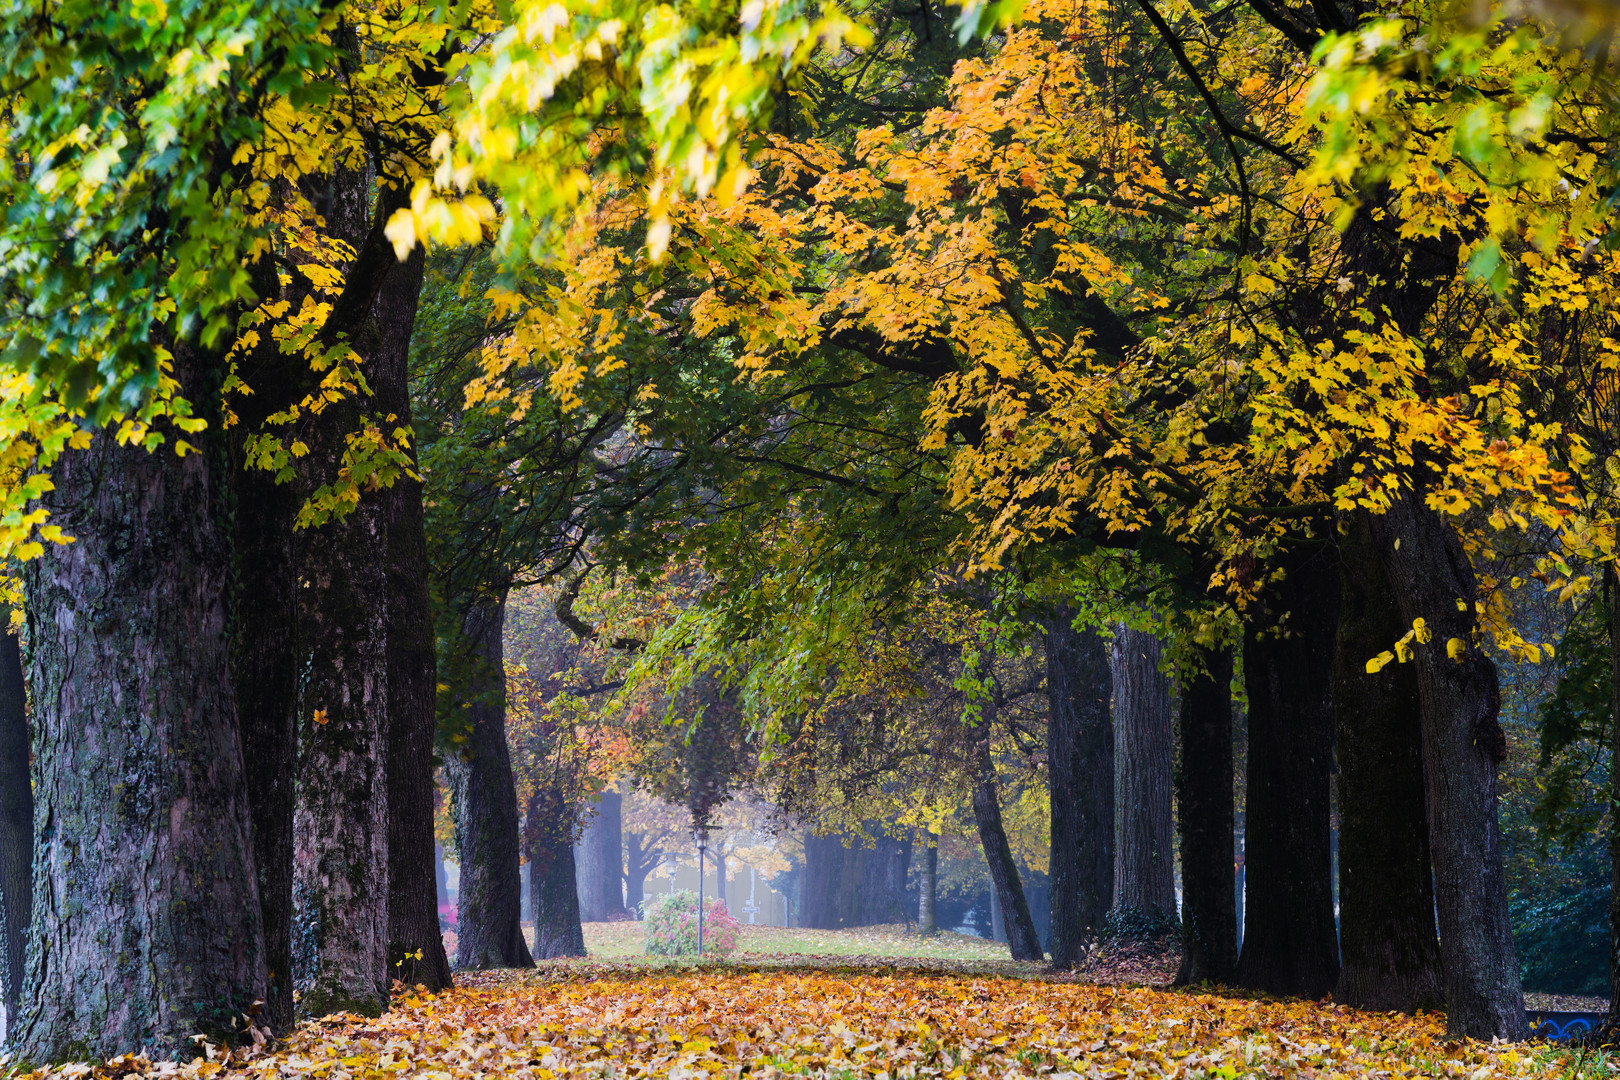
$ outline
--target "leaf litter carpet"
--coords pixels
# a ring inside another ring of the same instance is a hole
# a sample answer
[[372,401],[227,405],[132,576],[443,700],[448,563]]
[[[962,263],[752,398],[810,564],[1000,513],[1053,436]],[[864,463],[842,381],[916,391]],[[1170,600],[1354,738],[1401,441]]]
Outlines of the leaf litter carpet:
[[441,1080],[671,1077],[675,1078],[808,1076],[833,1080],[998,1077],[1096,1078],[1132,1076],[1230,1080],[1246,1077],[1453,1077],[1459,1080],[1552,1076],[1568,1064],[1547,1048],[1446,1041],[1437,1018],[1360,1013],[1341,1007],[1069,982],[860,969],[795,971],[718,967],[634,969],[584,964],[551,966],[539,972],[465,975],[453,991],[434,996],[407,993],[379,1020],[339,1014],[306,1024],[274,1050],[212,1050],[211,1059],[180,1065],[124,1058],[96,1066],[76,1065],[34,1074],[35,1079],[154,1076],[223,1080]]

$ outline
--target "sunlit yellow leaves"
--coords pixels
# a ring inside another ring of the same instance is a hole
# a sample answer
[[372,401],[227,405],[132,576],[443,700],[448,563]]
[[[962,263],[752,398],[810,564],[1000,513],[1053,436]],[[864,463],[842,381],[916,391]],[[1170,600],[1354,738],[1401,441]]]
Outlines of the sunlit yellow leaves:
[[474,193],[450,199],[435,197],[431,186],[424,180],[415,188],[411,207],[396,211],[385,226],[385,235],[393,246],[397,257],[403,261],[417,244],[432,237],[451,245],[473,245],[484,239],[486,226],[496,218],[494,207],[485,196]]
[[[500,238],[509,253],[546,262],[559,253],[554,245],[590,188],[589,168],[609,177],[645,182],[649,247],[657,260],[669,240],[670,215],[685,192],[727,205],[745,190],[753,172],[742,147],[750,124],[767,112],[777,81],[801,68],[813,50],[868,40],[868,34],[836,9],[786,0],[757,0],[711,8],[627,0],[592,0],[570,6],[544,0],[516,3],[509,25],[463,66],[471,101],[456,119],[452,140],[435,143],[435,191],[418,190],[409,229],[399,217],[390,238],[402,248],[427,235],[441,242],[466,242],[471,227],[451,209],[474,178],[496,189],[510,214]],[[604,149],[603,132],[628,119],[652,151],[651,169],[636,167]]]

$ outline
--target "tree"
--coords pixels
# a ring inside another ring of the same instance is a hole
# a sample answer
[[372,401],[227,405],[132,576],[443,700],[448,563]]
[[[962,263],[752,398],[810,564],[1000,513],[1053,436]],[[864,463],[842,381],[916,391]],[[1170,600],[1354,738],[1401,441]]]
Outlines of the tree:
[[1095,630],[1074,628],[1074,612],[1062,607],[1046,623],[1046,676],[1049,707],[1047,753],[1051,792],[1051,952],[1054,969],[1078,967],[1087,944],[1098,937],[1114,898],[1114,769],[1113,678],[1106,645]]
[[626,905],[639,918],[645,894],[646,877],[664,861],[673,844],[678,843],[683,832],[684,816],[676,807],[633,790],[625,798],[622,811],[625,843],[625,885]]
[[[391,979],[436,990],[452,985],[439,922],[442,865],[433,822],[439,793],[434,777],[437,678],[435,628],[430,594],[431,570],[426,539],[422,481],[406,474],[389,489],[384,513],[388,542],[387,618],[389,707],[387,740],[388,874],[387,955]],[[379,410],[409,429],[412,423],[408,370],[409,348],[425,271],[421,255],[415,255],[395,271],[379,296],[376,319],[387,347],[379,350],[373,378]]]
[[[11,1044],[22,1058],[43,1061],[144,1050],[156,1056],[191,1053],[193,1033],[227,1037],[265,992],[263,947],[243,762],[230,670],[225,597],[231,565],[223,461],[217,433],[186,457],[119,443],[105,433],[57,460],[48,507],[76,539],[29,562],[26,573],[37,805],[53,826],[38,838],[30,970]],[[194,401],[206,402],[207,359],[181,347],[175,353],[175,375]]]
[[1340,820],[1338,844],[1341,972],[1334,999],[1359,1008],[1412,1011],[1437,1007],[1444,1002],[1441,959],[1437,934],[1422,755],[1421,703],[1415,669],[1409,664],[1392,664],[1370,672],[1366,663],[1403,634],[1404,624],[1373,540],[1372,525],[1365,514],[1355,514],[1342,525],[1339,540],[1341,594],[1332,686]]
[[33,796],[30,777],[31,750],[26,705],[26,687],[19,642],[14,632],[6,632],[0,643],[0,1011],[0,1045],[7,1041],[8,1031],[18,1013],[25,974],[24,959],[32,902],[31,867],[33,848]]
[[598,797],[594,816],[590,819],[581,838],[577,858],[579,879],[581,921],[600,922],[618,916],[625,910],[622,813],[623,796],[618,792],[605,788]]
[[1187,659],[1179,664],[1180,748],[1176,785],[1182,869],[1182,959],[1176,983],[1232,985],[1237,975],[1237,926],[1234,863],[1234,740],[1232,706],[1233,661],[1231,648],[1195,646],[1186,649]]
[[1174,857],[1172,845],[1172,748],[1170,684],[1160,667],[1161,643],[1150,634],[1124,627],[1116,629],[1111,657],[1114,690],[1116,834],[1113,907],[1126,925],[1155,926],[1172,922],[1175,916]]
[[1245,630],[1243,668],[1249,704],[1245,853],[1245,927],[1237,971],[1237,984],[1281,995],[1321,998],[1337,985],[1340,963],[1333,904],[1330,835],[1330,782],[1333,730],[1330,678],[1339,589],[1338,568],[1322,546],[1289,554],[1286,575],[1268,596],[1269,626],[1251,621]]
[[938,934],[937,912],[938,844],[930,841],[924,848],[919,873],[919,906],[917,921],[919,934],[926,937]]
[[[455,751],[446,758],[445,770],[451,784],[459,868],[457,966],[464,970],[534,966],[534,962],[521,928],[520,835],[517,795],[507,740],[506,716],[508,696],[503,640],[507,596],[502,593],[469,606],[460,616],[460,631],[470,643],[477,668],[464,683],[474,694],[466,708],[465,729]],[[570,872],[567,890],[574,889]]]

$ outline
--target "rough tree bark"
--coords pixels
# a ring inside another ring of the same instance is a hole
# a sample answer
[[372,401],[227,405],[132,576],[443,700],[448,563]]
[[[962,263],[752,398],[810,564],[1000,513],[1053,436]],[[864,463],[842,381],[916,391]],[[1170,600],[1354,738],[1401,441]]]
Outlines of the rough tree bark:
[[1048,758],[1050,781],[1050,864],[1051,883],[1050,930],[1051,963],[1054,969],[1072,969],[1083,960],[1087,943],[1097,937],[1113,901],[1114,851],[1114,734],[1111,709],[1113,687],[1108,648],[1096,631],[1074,629],[1072,612],[1064,608],[1045,621],[1049,717]]
[[[1425,501],[1430,475],[1446,463],[1421,459],[1409,467],[1386,512],[1372,516],[1372,534],[1406,628],[1423,618],[1429,640],[1416,644],[1416,669],[1422,718],[1423,766],[1449,1033],[1480,1038],[1523,1038],[1527,1030],[1522,991],[1509,919],[1497,805],[1498,771],[1507,751],[1499,720],[1500,695],[1495,664],[1477,643],[1476,583],[1471,563],[1455,528]],[[1385,189],[1370,192],[1342,236],[1345,273],[1356,301],[1346,323],[1362,330],[1361,312],[1382,312],[1406,335],[1421,338],[1441,290],[1455,275],[1463,248],[1457,234],[1407,236],[1394,197]]]
[[986,856],[995,897],[1000,909],[1007,936],[1010,955],[1013,960],[1041,961],[1044,956],[1025,896],[1002,820],[993,765],[987,740],[980,742],[977,751],[977,777],[972,796],[973,811],[982,846]]
[[[267,967],[265,1018],[276,1033],[290,1030],[294,1021],[292,946],[294,840],[293,823],[297,759],[298,586],[296,516],[303,499],[297,483],[278,483],[275,473],[249,464],[246,439],[265,430],[267,417],[296,403],[305,393],[310,370],[301,355],[285,355],[267,334],[240,366],[240,375],[254,391],[232,400],[239,421],[230,428],[234,498],[235,587],[233,600],[232,669],[248,788]],[[283,294],[269,266],[255,268],[255,290],[266,299],[278,297],[297,306],[303,293],[295,289]]]
[[1232,984],[1237,968],[1237,925],[1234,873],[1234,760],[1231,685],[1233,666],[1230,648],[1199,649],[1202,667],[1188,670],[1181,680],[1180,709],[1181,762],[1177,780],[1183,890],[1181,917],[1183,948],[1177,982],[1186,986],[1201,983]]
[[606,921],[619,915],[625,909],[621,885],[623,878],[622,849],[622,794],[606,789],[601,794],[597,803],[595,816],[587,825],[579,846],[577,865],[581,920],[591,922]]
[[586,955],[579,909],[574,852],[574,821],[559,793],[547,786],[536,790],[529,800],[526,815],[526,841],[530,872],[532,912],[535,934],[534,955],[541,959]]
[[937,917],[937,873],[938,851],[937,843],[931,842],[925,846],[920,873],[918,923],[920,936],[927,937],[938,933]]
[[[299,661],[297,716],[299,729],[298,776],[293,819],[293,976],[301,1016],[319,1016],[339,1010],[378,1016],[387,1001],[388,836],[387,767],[389,729],[388,578],[383,553],[387,543],[385,504],[379,493],[366,493],[346,516],[300,533],[299,570],[305,587],[298,589]],[[311,453],[304,459],[306,491],[338,475],[347,431],[355,430],[354,403],[328,406],[310,440]]]
[[[475,668],[468,691],[470,721],[467,741],[445,762],[454,804],[459,871],[457,968],[467,970],[534,966],[521,926],[520,834],[515,786],[506,735],[503,631],[506,596],[505,592],[472,602],[464,611],[461,630],[472,653]],[[569,891],[574,889],[571,849],[567,859]],[[548,871],[537,867],[535,881],[537,886]]]
[[53,471],[54,490],[43,499],[53,522],[78,539],[25,564],[31,679],[34,705],[35,833],[31,935],[24,1001],[10,1045],[26,1061],[99,1058],[141,1049],[157,1057],[195,1055],[194,1032],[224,1033],[264,994],[264,954],[244,772],[230,664],[226,609],[231,565],[227,462],[215,387],[203,375],[221,370],[220,358],[175,347],[174,374],[209,429],[189,439],[204,449],[179,458],[168,445],[152,453],[99,434],[87,450],[67,450]]
[[18,637],[0,627],[0,1045],[4,1044],[21,999],[25,952],[32,900],[31,863],[33,852],[33,798],[30,774],[30,739],[26,709],[25,680]]
[[1172,828],[1172,739],[1170,683],[1160,668],[1161,644],[1153,635],[1123,627],[1115,635],[1111,658],[1114,697],[1115,841],[1113,904],[1115,911],[1140,913],[1156,924],[1173,920],[1176,912]]
[[[435,788],[433,759],[436,724],[435,629],[428,585],[430,576],[421,481],[404,475],[383,496],[387,547],[387,807],[388,897],[386,942],[389,979],[438,991],[452,982],[439,924],[434,833]],[[369,373],[379,412],[410,430],[409,347],[423,281],[424,253],[418,247],[406,262],[391,270],[377,298],[375,316],[378,333]]]
[[1443,979],[1436,927],[1423,772],[1421,705],[1416,669],[1412,663],[1391,663],[1372,674],[1365,664],[1402,636],[1406,629],[1382,566],[1366,513],[1348,515],[1339,539],[1341,594],[1333,683],[1339,804],[1339,877],[1341,972],[1334,1000],[1357,1008],[1411,1012],[1444,1005]]
[[1386,513],[1372,517],[1373,534],[1406,626],[1422,617],[1432,638],[1416,645],[1416,666],[1423,722],[1423,761],[1449,1034],[1479,1038],[1524,1038],[1527,1029],[1518,966],[1510,926],[1497,806],[1499,769],[1507,748],[1498,717],[1500,698],[1495,664],[1476,642],[1475,600],[1477,592],[1472,566],[1455,529],[1424,503],[1422,486],[1399,494]]
[[1338,591],[1338,570],[1326,546],[1284,552],[1281,562],[1286,576],[1267,596],[1263,621],[1251,621],[1245,631],[1244,668],[1249,704],[1249,744],[1245,860],[1247,895],[1243,943],[1238,968],[1238,984],[1280,995],[1319,998],[1335,988],[1339,967],[1331,882],[1329,783],[1333,735],[1330,693]]
[[[1604,1024],[1606,1032],[1612,1040],[1615,1032],[1620,1031],[1620,929],[1620,875],[1620,785],[1611,778],[1610,789],[1609,851],[1611,856],[1610,943],[1609,967],[1611,978],[1610,1005]],[[1604,567],[1604,585],[1609,606],[1609,644],[1611,656],[1611,690],[1610,741],[1611,761],[1620,761],[1620,578],[1612,562]]]
[[[387,1003],[390,875],[389,753],[392,730],[390,631],[393,620],[388,525],[401,493],[363,490],[356,505],[340,518],[298,533],[298,778],[293,819],[293,979],[302,1015],[317,1015],[336,1009],[375,1014]],[[384,232],[389,216],[409,198],[405,188],[361,170],[339,169],[304,182],[330,234],[354,244],[357,254],[346,269],[344,287],[320,331],[320,343],[330,347],[346,340],[362,362],[373,395],[353,394],[308,415],[300,431],[310,452],[297,463],[301,495],[309,496],[342,476],[349,437],[365,429],[377,412],[403,408],[405,355],[420,282],[419,264],[400,265]]]

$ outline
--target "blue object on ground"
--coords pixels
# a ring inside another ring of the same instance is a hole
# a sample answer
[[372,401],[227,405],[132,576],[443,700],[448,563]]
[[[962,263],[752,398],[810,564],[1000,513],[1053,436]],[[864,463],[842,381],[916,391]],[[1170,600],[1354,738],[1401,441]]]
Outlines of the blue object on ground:
[[1600,1027],[1605,1017],[1605,1013],[1543,1010],[1527,1010],[1527,1018],[1532,1037],[1562,1042],[1589,1039]]

